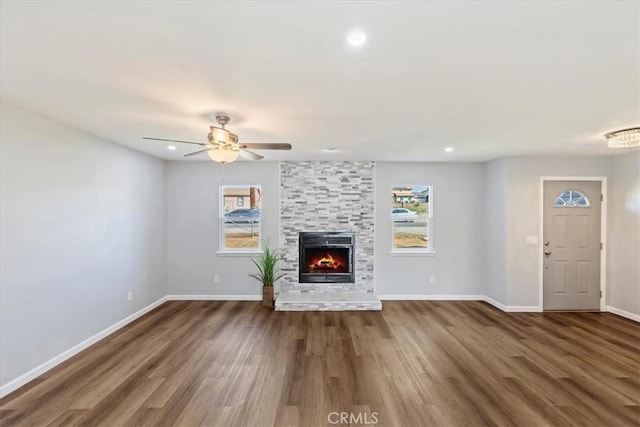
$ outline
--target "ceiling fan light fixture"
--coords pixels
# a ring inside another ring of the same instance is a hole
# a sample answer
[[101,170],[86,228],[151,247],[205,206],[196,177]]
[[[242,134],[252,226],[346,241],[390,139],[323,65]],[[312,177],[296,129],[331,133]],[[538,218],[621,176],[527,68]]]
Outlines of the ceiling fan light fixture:
[[207,153],[208,155],[213,161],[224,164],[233,162],[237,159],[239,154],[239,150],[233,148],[228,146],[221,146],[216,148],[210,149]]
[[607,140],[609,148],[625,148],[640,147],[640,127],[629,128],[610,132],[604,135]]

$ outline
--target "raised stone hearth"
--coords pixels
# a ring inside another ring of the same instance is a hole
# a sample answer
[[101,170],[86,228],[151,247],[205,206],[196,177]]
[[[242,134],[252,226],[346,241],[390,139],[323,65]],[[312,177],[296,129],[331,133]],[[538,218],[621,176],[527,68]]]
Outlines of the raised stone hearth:
[[328,291],[320,292],[303,292],[287,291],[278,296],[275,306],[275,311],[354,311],[371,310],[378,311],[382,309],[382,304],[378,297],[372,292],[345,291],[333,292]]

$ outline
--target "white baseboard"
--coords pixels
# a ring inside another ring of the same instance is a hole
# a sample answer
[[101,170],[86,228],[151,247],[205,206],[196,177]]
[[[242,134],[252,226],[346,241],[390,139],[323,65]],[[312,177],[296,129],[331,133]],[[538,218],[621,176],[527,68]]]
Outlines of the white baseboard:
[[388,294],[386,295],[377,295],[380,300],[404,300],[408,301],[415,300],[454,301],[480,301],[484,300],[484,296],[480,295],[427,295],[421,294],[417,295],[413,294]]
[[262,301],[262,295],[229,295],[223,294],[221,295],[167,295],[166,300],[176,300],[180,301],[187,300],[203,300],[226,301]]
[[638,322],[640,322],[640,315],[629,312],[612,306],[605,306],[605,311],[609,312],[628,319]]
[[158,300],[134,313],[109,327],[90,337],[78,344],[54,357],[6,384],[0,387],[0,399],[19,388],[68,359],[135,320],[157,307],[166,301],[168,297],[163,297]]
[[489,304],[503,311],[507,311],[506,308],[507,306],[498,301],[491,298],[487,296],[484,296],[483,300]]
[[393,295],[378,295],[380,300],[387,300],[428,301],[484,301],[505,312],[539,312],[543,310],[538,306],[507,306],[491,298],[484,295],[426,295],[422,294],[418,295],[406,294],[395,294]]
[[485,295],[483,298],[484,301],[505,312],[542,312],[542,308],[538,306],[509,306],[501,303]]

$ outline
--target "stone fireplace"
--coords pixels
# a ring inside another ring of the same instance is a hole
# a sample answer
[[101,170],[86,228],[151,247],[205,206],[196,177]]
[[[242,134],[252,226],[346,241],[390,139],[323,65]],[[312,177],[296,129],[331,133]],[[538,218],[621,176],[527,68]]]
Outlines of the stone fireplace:
[[[282,161],[280,165],[281,202],[280,223],[280,246],[282,254],[281,270],[287,275],[279,282],[276,310],[381,310],[381,303],[374,293],[374,185],[375,163],[370,161]],[[301,249],[301,243],[310,245],[307,251]],[[338,246],[328,252],[323,246]],[[331,236],[341,240],[330,242],[327,238]]]

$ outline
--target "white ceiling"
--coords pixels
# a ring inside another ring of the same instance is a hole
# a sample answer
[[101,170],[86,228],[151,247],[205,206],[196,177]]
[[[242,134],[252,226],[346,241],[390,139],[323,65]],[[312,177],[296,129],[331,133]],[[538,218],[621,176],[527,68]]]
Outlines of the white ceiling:
[[[194,149],[187,145],[169,152],[165,143],[141,140],[145,136],[204,142],[216,112],[227,112],[232,118],[229,128],[245,142],[291,142],[294,148],[291,152],[260,151],[268,159],[346,159],[411,161],[432,160],[480,161],[504,156],[526,154],[609,154],[602,133],[640,123],[640,2],[564,2],[290,2],[0,2],[1,97],[110,140],[162,158],[176,160]],[[358,28],[367,33],[366,46],[354,50],[344,42],[348,31]],[[323,153],[322,148],[339,147],[339,153]],[[456,148],[452,154],[442,151],[447,145]]]

